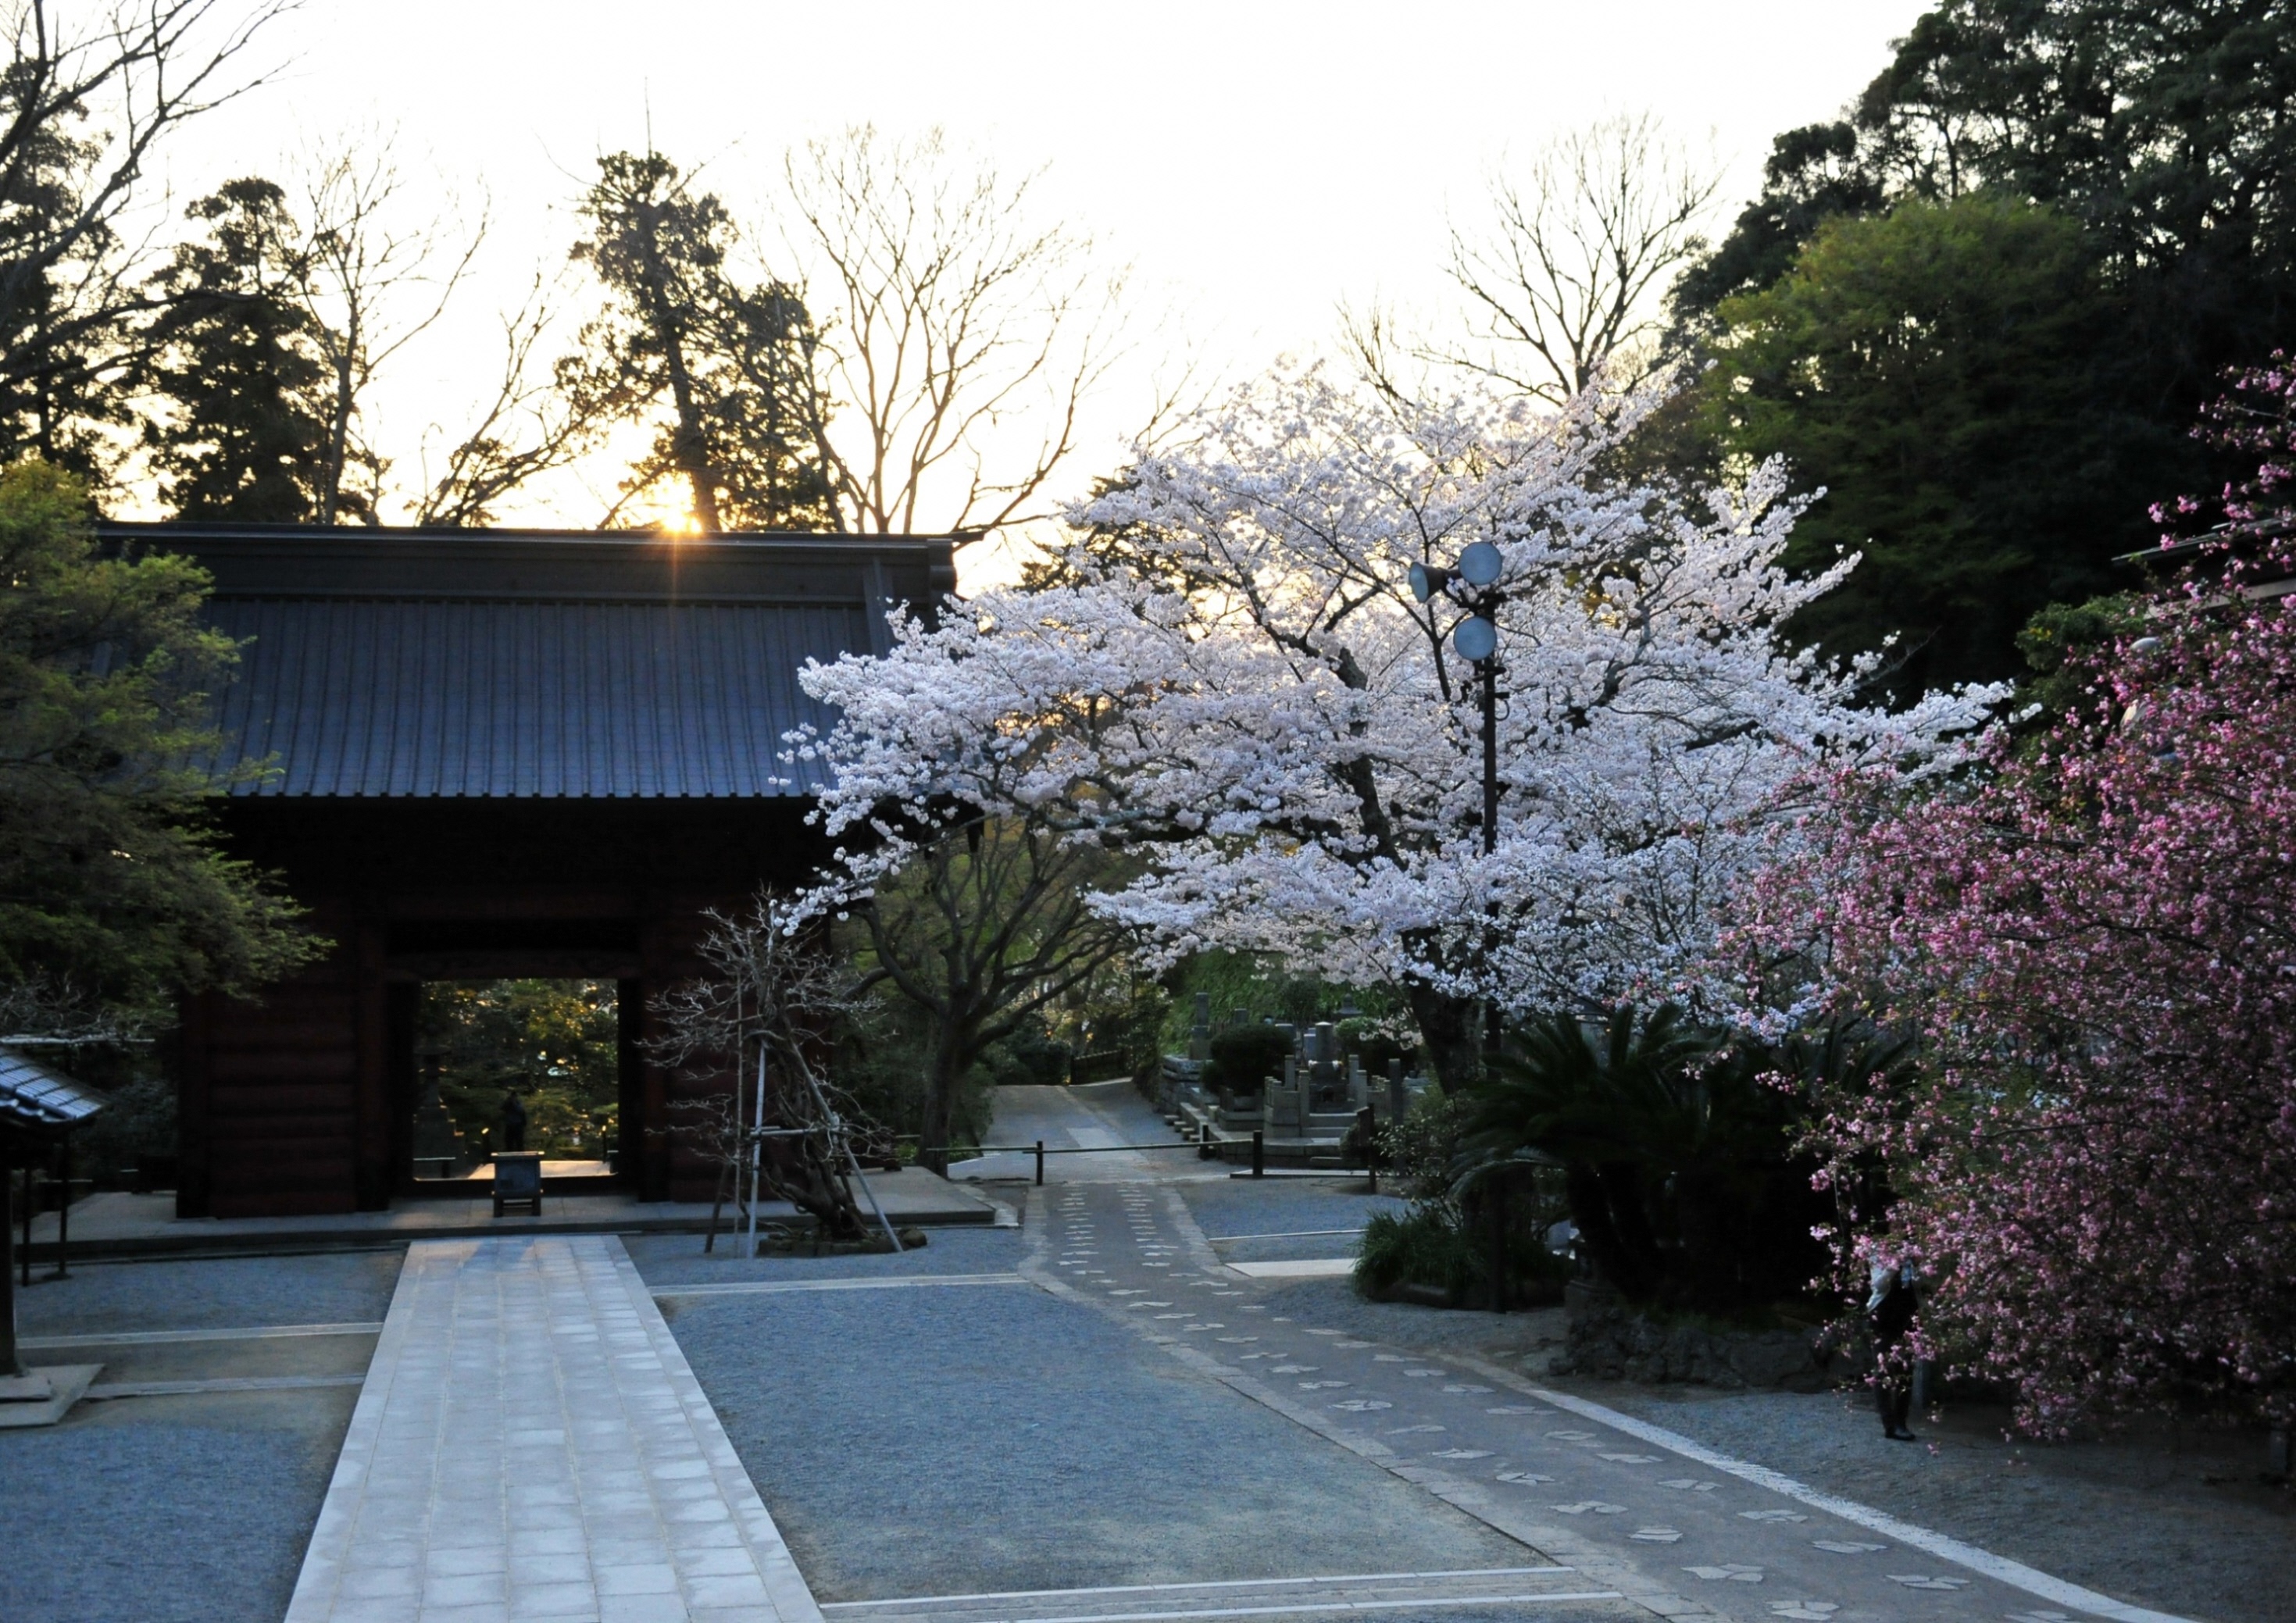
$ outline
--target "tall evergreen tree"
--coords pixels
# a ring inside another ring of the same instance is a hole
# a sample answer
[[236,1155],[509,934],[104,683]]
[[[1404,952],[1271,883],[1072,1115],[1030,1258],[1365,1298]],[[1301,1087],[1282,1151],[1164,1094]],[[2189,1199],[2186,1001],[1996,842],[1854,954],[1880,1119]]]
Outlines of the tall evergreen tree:
[[283,8],[282,0],[255,0],[226,16],[209,0],[17,0],[0,43],[0,463],[32,455],[103,486],[134,441],[131,389],[139,347],[134,326],[152,307],[138,241],[118,224],[152,169],[152,157],[176,128],[260,84],[265,75],[242,71],[239,59]]
[[309,956],[313,943],[296,928],[297,908],[265,877],[217,848],[209,818],[219,788],[197,764],[216,749],[209,695],[230,678],[235,646],[200,621],[209,578],[184,558],[104,551],[90,530],[85,491],[71,476],[29,460],[0,471],[0,990],[12,1013],[69,1022],[164,1020],[177,994],[209,987],[248,992]]
[[729,215],[715,194],[693,192],[670,160],[652,152],[608,155],[581,206],[594,230],[573,254],[589,266],[611,297],[610,309],[583,331],[584,354],[562,364],[561,384],[581,412],[656,424],[654,443],[625,480],[625,501],[672,479],[685,483],[694,521],[701,529],[816,529],[834,527],[831,488],[814,430],[823,420],[812,361],[817,337],[800,290],[772,279],[745,287],[728,269],[734,233]]
[[[180,520],[307,522],[317,516],[328,466],[327,373],[315,339],[316,322],[300,295],[303,245],[281,188],[266,179],[237,179],[192,205],[188,216],[209,227],[203,238],[180,245],[159,284],[163,305],[145,334],[153,352],[150,385],[165,404],[165,416],[146,429],[164,496]],[[339,516],[366,517],[362,499],[348,492],[336,504]]]
[[[2166,383],[2195,398],[2211,389],[2219,366],[2283,340],[2296,289],[2296,19],[2288,0],[1947,0],[1922,17],[1841,120],[1790,130],[1776,137],[1763,190],[1702,269],[1677,286],[1677,309],[1695,319],[1727,298],[1775,282],[1825,217],[1880,212],[1906,196],[1944,201],[1984,188],[2055,208],[2082,224],[2111,278],[2143,305],[2133,330]],[[2180,424],[2194,414],[2190,401],[2168,409]]]

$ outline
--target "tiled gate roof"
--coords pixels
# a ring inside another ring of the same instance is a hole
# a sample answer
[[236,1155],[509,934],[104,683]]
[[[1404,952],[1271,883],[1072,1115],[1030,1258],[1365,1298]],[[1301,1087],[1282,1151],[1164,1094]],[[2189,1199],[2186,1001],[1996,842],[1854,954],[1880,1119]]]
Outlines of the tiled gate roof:
[[689,539],[537,532],[108,526],[130,542],[192,553],[216,575],[210,623],[244,643],[238,680],[220,696],[217,718],[231,741],[219,767],[270,760],[272,770],[234,791],[263,796],[555,798],[754,798],[807,794],[818,787],[815,765],[782,759],[790,729],[831,719],[796,681],[805,661],[885,647],[884,609],[893,601],[931,603],[952,585],[947,541],[827,537],[747,537]]

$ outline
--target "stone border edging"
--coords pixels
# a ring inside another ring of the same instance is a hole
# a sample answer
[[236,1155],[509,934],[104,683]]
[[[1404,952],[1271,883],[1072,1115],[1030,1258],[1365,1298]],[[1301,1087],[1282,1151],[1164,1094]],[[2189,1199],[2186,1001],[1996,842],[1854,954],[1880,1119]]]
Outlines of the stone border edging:
[[1471,1354],[1447,1353],[1432,1355],[1545,1402],[1622,1431],[1713,1469],[1752,1483],[2048,1601],[2122,1623],[2194,1623],[2192,1619],[2123,1603],[1990,1552],[1808,1486],[1770,1469],[1725,1455],[1680,1434],[1595,1402],[1539,1386],[1492,1362]]

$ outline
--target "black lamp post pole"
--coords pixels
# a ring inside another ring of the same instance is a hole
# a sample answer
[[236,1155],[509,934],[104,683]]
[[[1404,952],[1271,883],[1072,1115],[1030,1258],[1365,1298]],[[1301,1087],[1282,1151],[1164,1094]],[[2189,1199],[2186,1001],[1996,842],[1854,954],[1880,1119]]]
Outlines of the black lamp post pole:
[[1482,843],[1486,856],[1495,853],[1499,805],[1496,727],[1496,686],[1499,667],[1496,653],[1481,662],[1483,681],[1480,700],[1480,716],[1483,782]]
[[[1480,712],[1482,770],[1481,846],[1486,857],[1496,854],[1500,798],[1497,757],[1496,684],[1501,668],[1498,643],[1498,611],[1507,595],[1500,582],[1505,571],[1505,559],[1495,544],[1479,539],[1462,549],[1456,569],[1421,562],[1411,565],[1408,574],[1410,588],[1418,603],[1429,604],[1440,596],[1467,610],[1469,617],[1453,627],[1452,642],[1458,653],[1476,668],[1480,677]],[[1494,1054],[1499,1046],[1497,1008],[1494,1002],[1487,1004],[1487,1042]],[[1439,637],[1439,611],[1431,611],[1426,627]],[[1486,928],[1496,938],[1496,920],[1493,916]]]

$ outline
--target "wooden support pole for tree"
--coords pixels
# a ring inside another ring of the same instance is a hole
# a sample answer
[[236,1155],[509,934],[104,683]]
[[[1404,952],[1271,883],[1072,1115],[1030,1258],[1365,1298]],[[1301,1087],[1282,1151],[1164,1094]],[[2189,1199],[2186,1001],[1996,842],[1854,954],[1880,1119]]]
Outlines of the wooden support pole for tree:
[[[6,1209],[0,1209],[0,1379],[20,1376],[27,1373],[19,1357],[16,1339],[14,1292],[15,1282],[12,1254],[14,1228]],[[7,1177],[8,1142],[6,1134],[0,1134],[0,1192],[7,1192],[12,1181]]]

